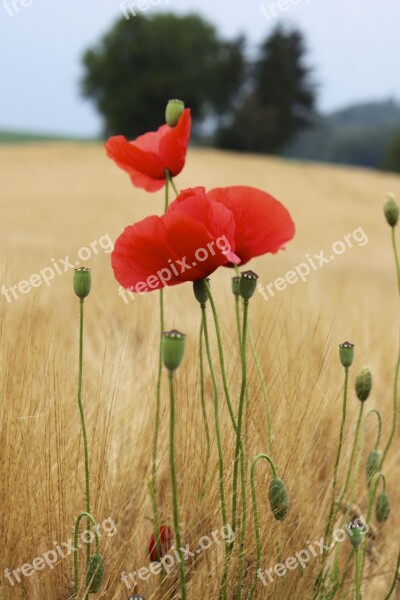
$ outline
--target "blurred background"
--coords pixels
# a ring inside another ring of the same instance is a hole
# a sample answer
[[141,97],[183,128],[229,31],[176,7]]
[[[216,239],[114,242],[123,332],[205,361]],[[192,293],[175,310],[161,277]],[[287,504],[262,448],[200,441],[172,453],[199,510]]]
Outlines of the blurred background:
[[388,0],[383,4],[355,0],[350,4],[345,0],[250,0],[239,2],[224,0],[75,0],[63,3],[49,0],[0,0],[0,46],[2,53],[0,108],[0,143],[69,139],[86,141],[100,139],[114,133],[132,137],[162,124],[164,103],[171,97],[180,97],[192,108],[195,121],[194,144],[240,151],[281,155],[298,159],[350,164],[400,172],[400,79],[398,75],[398,25],[400,18],[400,5],[397,0]]

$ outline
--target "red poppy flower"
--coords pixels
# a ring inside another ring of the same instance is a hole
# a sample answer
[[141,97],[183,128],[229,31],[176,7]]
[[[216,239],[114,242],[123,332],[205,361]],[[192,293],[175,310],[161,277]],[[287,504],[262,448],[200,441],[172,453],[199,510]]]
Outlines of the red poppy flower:
[[159,547],[160,553],[158,553],[154,534],[150,537],[149,546],[149,557],[151,562],[156,562],[161,560],[161,558],[167,554],[172,545],[172,531],[168,526],[162,525],[160,528],[160,540]]
[[285,244],[295,236],[295,226],[287,209],[277,200],[269,194],[256,188],[245,186],[230,186],[232,187],[217,188],[207,193],[207,198],[212,201],[221,203],[233,213],[235,221],[235,252],[241,260],[241,265],[245,264],[252,258],[268,253],[274,253],[283,248]]
[[160,189],[165,185],[166,179],[165,171],[167,168],[172,176],[178,175],[184,167],[191,128],[191,120],[190,109],[185,109],[181,115],[176,126],[172,128],[168,125],[163,125],[155,132],[150,132],[140,136],[130,143],[124,136],[116,136],[109,138],[105,145],[108,156],[114,160],[118,166],[129,174],[133,184],[150,192],[154,192]]
[[193,281],[207,277],[219,267],[228,262],[238,264],[240,261],[234,253],[234,237],[235,225],[233,213],[219,202],[215,202],[207,198],[204,187],[184,190],[170,206],[166,214],[161,217],[151,216],[138,223],[127,227],[117,240],[112,255],[112,265],[116,279],[124,287],[138,293],[159,289],[167,285],[171,286],[188,281]]

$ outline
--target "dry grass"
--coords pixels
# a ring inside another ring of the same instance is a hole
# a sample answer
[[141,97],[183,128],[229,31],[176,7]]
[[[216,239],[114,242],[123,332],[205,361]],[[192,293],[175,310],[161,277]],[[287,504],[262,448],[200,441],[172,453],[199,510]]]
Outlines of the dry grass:
[[[387,190],[399,191],[400,178],[367,171],[283,162],[279,160],[192,150],[178,186],[246,184],[265,188],[285,202],[297,223],[297,237],[284,252],[254,261],[253,267],[266,284],[304,260],[305,255],[318,253],[361,226],[370,240],[364,247],[355,247],[311,275],[307,284],[297,283],[267,302],[258,293],[252,303],[251,320],[267,378],[275,435],[272,454],[291,494],[291,512],[282,525],[272,519],[266,495],[270,474],[263,464],[257,468],[258,494],[264,544],[262,565],[264,569],[306,547],[306,542],[322,537],[328,511],[331,480],[340,420],[343,373],[338,360],[338,344],[346,339],[356,344],[356,359],[351,374],[351,391],[357,370],[367,364],[374,372],[374,390],[367,407],[379,407],[384,419],[384,443],[390,428],[393,374],[397,347],[398,303],[388,227],[383,218],[381,204]],[[56,277],[51,288],[41,287],[9,304],[2,299],[0,380],[2,393],[0,432],[1,571],[18,568],[71,537],[75,516],[84,507],[82,453],[76,397],[78,304],[71,287],[71,273]],[[90,435],[93,510],[99,521],[111,516],[119,530],[113,538],[103,536],[102,546],[106,560],[105,584],[97,597],[109,600],[126,599],[128,594],[120,579],[121,571],[134,571],[148,564],[146,550],[151,528],[151,510],[147,492],[154,411],[158,327],[157,294],[145,295],[126,305],[118,294],[107,254],[100,254],[86,263],[92,268],[94,285],[86,306],[85,371],[85,402]],[[0,246],[2,282],[13,285],[68,254],[75,260],[78,249],[108,233],[113,240],[126,224],[162,210],[162,194],[150,195],[132,188],[127,177],[108,161],[100,147],[67,145],[0,148],[0,191],[1,201]],[[199,311],[189,285],[167,290],[167,325],[188,333],[188,350],[177,383],[178,421],[178,467],[183,539],[195,547],[200,536],[221,528],[217,481],[217,456],[214,435],[207,492],[203,500],[198,499],[205,468],[205,445],[196,362]],[[399,438],[398,431],[385,468],[393,510],[388,525],[377,529],[366,571],[363,600],[383,600],[392,580],[399,540]],[[52,570],[47,568],[12,588],[1,574],[0,599],[63,600],[69,599],[72,561],[69,556]],[[239,369],[229,271],[223,270],[213,276],[213,287],[219,304],[233,398],[238,398]],[[190,599],[215,598],[221,572],[222,544],[216,544],[188,566]],[[257,598],[308,600],[320,563],[315,559],[303,573],[293,572],[264,588],[259,585]],[[265,413],[256,372],[250,360],[251,385],[247,427],[249,456],[267,449]],[[164,522],[172,522],[168,461],[168,398],[164,387],[159,475],[161,509]],[[227,488],[231,485],[233,437],[224,401],[222,405]],[[359,404],[351,392],[345,449],[348,458]],[[157,592],[158,579],[154,577],[137,590],[148,599],[172,598],[171,591]],[[247,537],[247,565],[253,564],[255,552],[252,524]],[[362,511],[366,509],[365,479],[362,473],[356,499]],[[206,383],[210,424],[213,412],[211,387]],[[373,445],[373,431],[367,435],[367,450]],[[347,541],[342,548],[344,558],[349,549]]]

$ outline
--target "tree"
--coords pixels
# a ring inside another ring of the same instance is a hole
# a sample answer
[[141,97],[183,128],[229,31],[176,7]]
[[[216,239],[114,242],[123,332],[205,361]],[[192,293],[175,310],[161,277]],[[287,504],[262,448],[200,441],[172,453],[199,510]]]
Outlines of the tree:
[[400,172],[400,130],[393,135],[385,150],[382,166],[384,170],[395,172]]
[[302,34],[297,31],[286,31],[279,26],[262,45],[259,58],[254,65],[251,86],[230,124],[220,129],[217,135],[217,145],[242,151],[265,152],[275,153],[280,151],[293,137],[298,130],[309,124],[314,116],[315,90],[310,78],[310,70],[304,65],[305,46]]
[[94,101],[105,122],[105,135],[124,134],[128,137],[133,137],[145,131],[154,129],[164,120],[164,107],[169,98],[181,98],[192,111],[197,122],[210,115],[217,119],[231,111],[244,77],[244,38],[228,41],[219,38],[214,27],[197,15],[177,16],[170,14],[157,14],[152,16],[139,15],[128,21],[122,17],[103,38],[97,46],[88,50],[83,57],[85,72],[82,84],[83,95]]

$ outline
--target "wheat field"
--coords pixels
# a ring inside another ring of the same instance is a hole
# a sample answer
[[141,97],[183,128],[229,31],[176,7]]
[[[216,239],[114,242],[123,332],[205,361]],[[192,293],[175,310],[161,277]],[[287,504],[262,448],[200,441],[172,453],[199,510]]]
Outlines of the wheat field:
[[[251,302],[251,326],[266,377],[274,434],[271,453],[290,493],[290,513],[282,524],[273,519],[266,496],[271,475],[264,464],[257,467],[257,491],[262,532],[262,570],[274,566],[323,536],[329,508],[333,470],[341,416],[343,376],[337,346],[346,339],[355,344],[355,362],[350,371],[350,390],[340,482],[344,482],[359,406],[354,390],[354,376],[363,365],[371,367],[375,383],[366,407],[382,411],[384,445],[391,427],[393,377],[397,354],[399,315],[395,270],[388,227],[381,206],[387,192],[400,193],[400,177],[366,170],[290,162],[277,159],[192,149],[177,185],[182,189],[191,186],[253,185],[271,192],[289,208],[298,232],[285,251],[253,261],[250,265],[265,286],[323,250],[330,257],[332,245],[358,230],[358,241],[301,281],[266,299],[258,292]],[[0,547],[0,599],[66,600],[72,596],[72,555],[10,584],[4,574],[34,560],[72,537],[75,517],[84,508],[84,477],[79,415],[77,405],[79,303],[72,289],[72,269],[27,292],[1,296]],[[110,246],[105,246],[83,263],[92,269],[93,289],[86,301],[84,399],[89,434],[93,512],[100,523],[109,518],[115,525],[114,535],[103,534],[100,541],[106,567],[104,585],[95,598],[111,600],[128,599],[129,591],[120,576],[149,565],[147,548],[152,529],[148,489],[155,404],[158,338],[158,296],[155,292],[124,301],[110,267]],[[148,215],[162,213],[163,193],[151,194],[133,188],[127,176],[112,165],[101,146],[69,144],[11,146],[0,148],[0,239],[1,283],[7,290],[68,256],[71,262],[95,240],[115,240],[124,227]],[[183,541],[196,547],[198,539],[222,527],[218,493],[218,460],[213,424],[212,389],[208,374],[205,386],[211,436],[211,461],[205,466],[206,449],[197,358],[200,311],[189,284],[166,289],[166,327],[187,333],[187,351],[176,381],[177,421],[177,468]],[[399,436],[398,429],[384,469],[393,510],[384,527],[372,523],[363,586],[363,600],[384,600],[393,579],[400,535]],[[230,283],[231,271],[222,268],[212,276],[212,285],[219,309],[232,394],[236,408],[240,386],[240,364]],[[186,563],[189,600],[216,599],[222,570],[223,544],[217,542]],[[320,567],[320,558],[312,558],[302,572],[297,569],[256,588],[256,599],[311,600],[312,588]],[[250,390],[245,423],[248,458],[268,449],[266,413],[257,372],[249,356]],[[168,393],[164,379],[162,397],[162,427],[158,460],[159,504],[163,523],[172,524],[172,511],[168,456]],[[136,591],[149,600],[172,600],[177,579],[176,568],[161,587],[157,575],[138,583]],[[235,442],[217,368],[220,392],[227,492],[231,489],[231,472]],[[255,565],[254,529],[250,511],[246,543],[245,591],[249,588]],[[365,476],[361,470],[355,494],[355,502],[364,515],[368,503]],[[352,563],[340,598],[354,598]],[[370,420],[360,467],[374,442],[374,424]],[[340,562],[344,565],[351,547],[347,540],[340,545]],[[234,577],[237,559],[232,561],[230,600],[235,598]]]

